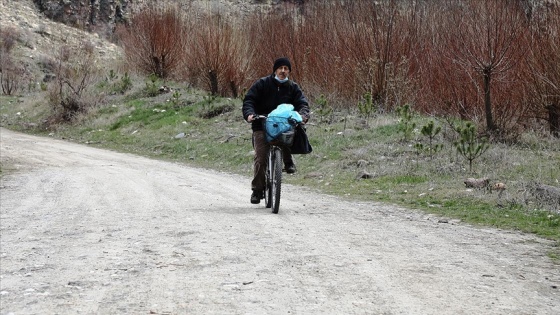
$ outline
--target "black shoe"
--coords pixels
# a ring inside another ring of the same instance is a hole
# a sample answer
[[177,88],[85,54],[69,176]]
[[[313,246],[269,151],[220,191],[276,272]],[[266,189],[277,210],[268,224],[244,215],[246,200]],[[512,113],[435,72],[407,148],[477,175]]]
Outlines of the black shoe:
[[288,174],[292,174],[296,172],[296,169],[295,164],[290,164],[285,166],[285,169]]
[[250,200],[252,204],[259,204],[261,199],[263,199],[263,195],[262,191],[253,190],[253,192],[251,196]]

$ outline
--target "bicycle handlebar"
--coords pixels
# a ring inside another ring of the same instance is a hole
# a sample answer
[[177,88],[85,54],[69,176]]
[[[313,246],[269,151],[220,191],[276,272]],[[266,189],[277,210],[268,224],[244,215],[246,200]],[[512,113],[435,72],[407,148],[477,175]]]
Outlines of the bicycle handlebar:
[[[268,117],[265,115],[255,115],[253,119],[254,120],[260,120],[262,119],[266,120]],[[295,119],[291,118],[288,118],[288,120],[292,122],[293,125],[304,124],[306,123],[304,121],[300,122],[296,122]]]

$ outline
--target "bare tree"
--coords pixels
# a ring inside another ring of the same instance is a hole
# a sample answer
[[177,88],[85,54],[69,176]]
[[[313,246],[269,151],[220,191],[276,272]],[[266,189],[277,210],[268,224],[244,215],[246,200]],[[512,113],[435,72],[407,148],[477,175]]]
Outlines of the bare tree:
[[50,83],[48,93],[49,102],[53,111],[52,122],[72,122],[81,114],[85,113],[91,108],[97,105],[101,101],[102,95],[93,92],[95,79],[96,80],[99,69],[96,63],[96,57],[93,45],[88,42],[84,42],[78,47],[73,47],[65,45],[58,48],[56,55],[54,71],[56,76],[54,81]]
[[231,95],[236,98],[240,93],[240,87],[244,85],[247,75],[249,64],[246,58],[251,55],[241,39],[241,33],[223,16],[219,14],[202,15],[196,23],[191,24],[185,33],[189,33],[188,44],[185,51],[189,78],[194,81],[199,81],[213,95]]
[[293,42],[295,37],[300,30],[295,30],[296,21],[297,17],[286,11],[280,11],[274,14],[259,12],[244,21],[247,31],[245,34],[250,34],[246,39],[251,52],[251,65],[257,74],[262,75],[267,74],[272,72],[272,62],[279,57],[289,57],[294,65],[298,63],[294,58],[294,51],[305,51],[305,45],[294,50],[293,47],[298,44]]
[[18,31],[13,27],[0,27],[0,84],[3,94],[7,95],[11,95],[17,91],[21,82],[24,72],[22,65],[17,63],[12,56],[12,51],[20,35]]
[[8,95],[12,95],[17,92],[20,87],[21,82],[25,72],[22,65],[15,63],[11,57],[2,55],[0,58],[0,83],[3,94]]
[[550,133],[556,137],[560,137],[560,6],[540,6],[531,11],[532,31],[532,35],[536,44],[531,46],[529,63],[529,75],[535,100],[534,105],[532,109],[535,116],[539,117],[548,122]]
[[497,127],[494,114],[494,105],[492,101],[492,83],[496,80],[511,80],[508,76],[514,67],[520,63],[527,50],[527,18],[519,2],[496,0],[479,1],[475,0],[466,0],[462,1],[451,1],[446,5],[450,8],[449,19],[445,25],[449,28],[446,32],[449,56],[457,66],[467,73],[474,71],[473,84],[482,78],[482,89],[486,127],[489,132],[496,131]]
[[132,17],[129,25],[123,26],[121,25],[117,31],[124,48],[127,59],[145,73],[150,74],[154,74],[161,78],[167,78],[173,74],[183,62],[186,38],[182,33],[184,29],[185,23],[179,9],[168,5],[158,6],[157,4],[147,6]]
[[[370,95],[376,106],[388,108],[404,101],[403,97],[408,89],[410,64],[410,54],[416,42],[415,29],[416,2],[391,0],[382,2],[366,1],[336,1],[311,2],[304,4],[304,14],[297,16],[297,22],[293,28],[286,28],[296,36],[285,36],[288,48],[295,44],[299,49],[290,50],[301,71],[297,73],[303,82],[319,86],[317,95],[326,94],[337,95],[354,104],[366,94]],[[279,22],[277,28],[285,28]]]

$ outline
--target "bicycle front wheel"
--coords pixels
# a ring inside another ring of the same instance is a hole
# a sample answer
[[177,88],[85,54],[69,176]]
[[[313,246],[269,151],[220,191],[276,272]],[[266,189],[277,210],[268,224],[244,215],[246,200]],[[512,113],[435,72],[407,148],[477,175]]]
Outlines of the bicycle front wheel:
[[283,162],[283,158],[282,151],[279,147],[275,148],[273,153],[272,164],[270,168],[272,175],[272,192],[271,196],[272,202],[272,213],[278,213],[279,209],[281,192],[282,172]]
[[271,149],[268,154],[267,160],[267,164],[265,174],[265,190],[264,194],[265,204],[266,208],[271,208],[273,203],[273,193],[272,188],[273,184],[273,176],[274,172],[273,168],[274,164],[274,153]]

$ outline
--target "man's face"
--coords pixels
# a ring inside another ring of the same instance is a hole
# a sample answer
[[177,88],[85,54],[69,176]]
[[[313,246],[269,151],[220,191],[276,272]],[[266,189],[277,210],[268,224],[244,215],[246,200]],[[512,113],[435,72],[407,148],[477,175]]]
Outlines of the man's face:
[[280,66],[280,67],[276,69],[275,74],[280,80],[283,80],[288,77],[290,71],[288,67],[286,66]]

